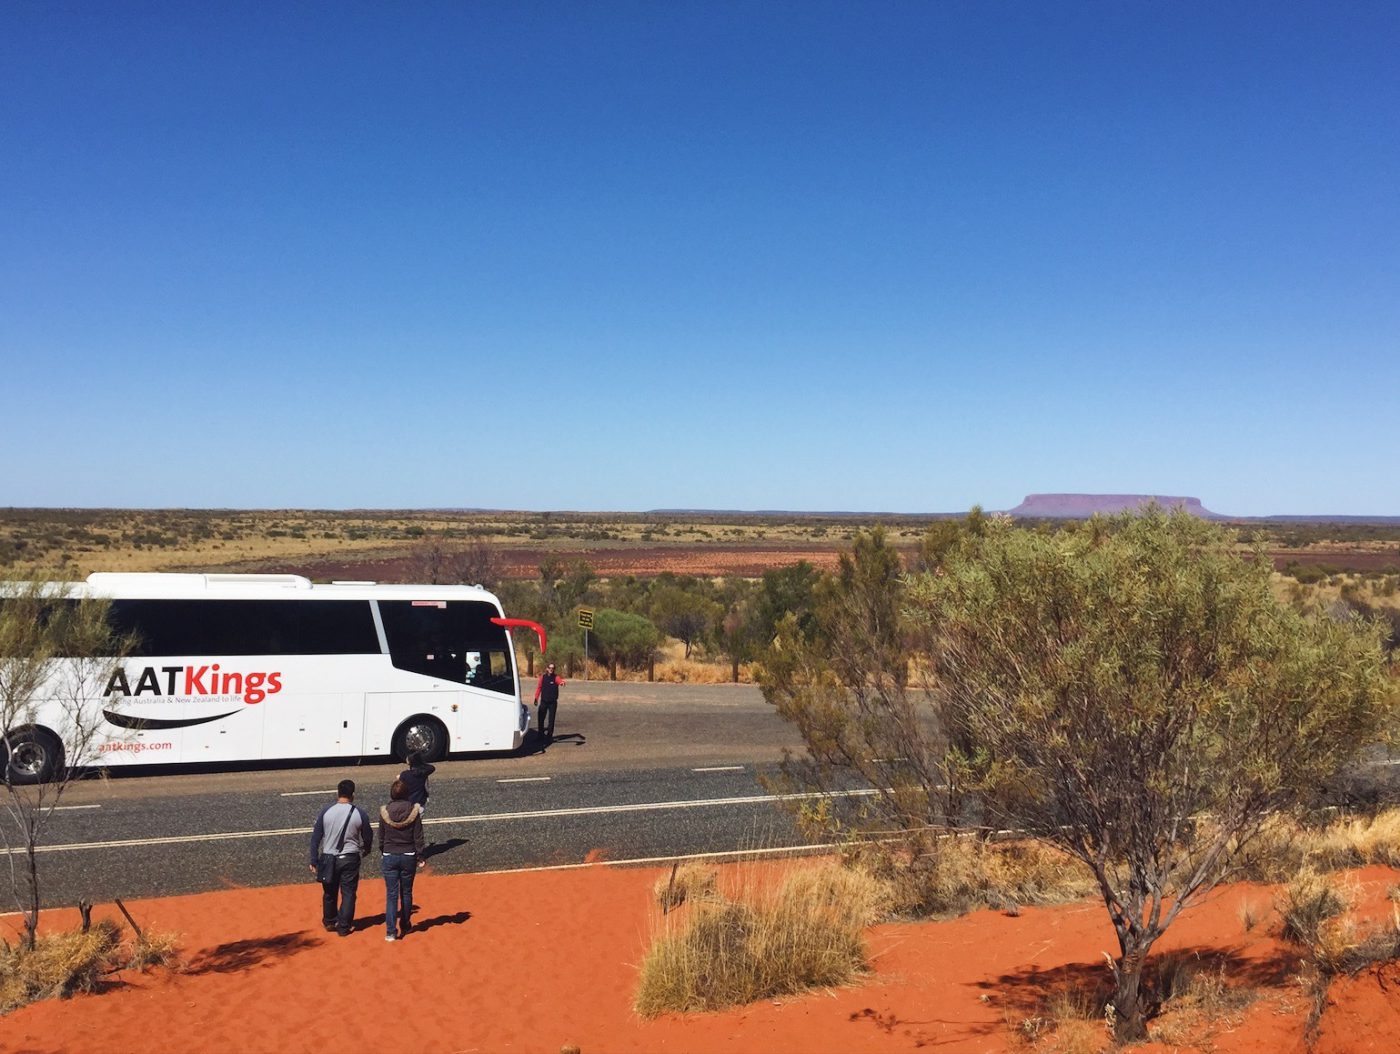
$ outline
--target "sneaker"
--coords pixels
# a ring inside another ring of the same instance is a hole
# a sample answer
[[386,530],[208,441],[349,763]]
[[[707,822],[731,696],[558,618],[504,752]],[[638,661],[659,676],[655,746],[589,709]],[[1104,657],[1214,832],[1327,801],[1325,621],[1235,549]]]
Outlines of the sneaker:
[[385,942],[394,942],[398,938],[393,934],[387,934],[385,938]]

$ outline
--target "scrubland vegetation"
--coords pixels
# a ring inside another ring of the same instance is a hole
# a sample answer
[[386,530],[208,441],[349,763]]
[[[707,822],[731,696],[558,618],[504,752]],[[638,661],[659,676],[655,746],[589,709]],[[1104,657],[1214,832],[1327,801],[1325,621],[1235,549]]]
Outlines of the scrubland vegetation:
[[[572,676],[583,672],[583,637],[575,619],[578,606],[600,609],[602,623],[590,637],[590,676],[702,682],[749,679],[784,613],[810,627],[819,585],[867,524],[848,516],[693,513],[608,514],[447,511],[32,510],[0,510],[0,569],[16,573],[48,566],[74,578],[96,570],[293,571],[319,578],[481,583],[498,590],[512,614],[545,622],[563,668]],[[1276,578],[1278,594],[1297,608],[1319,608],[1338,603],[1394,621],[1392,639],[1400,641],[1400,528],[1379,525],[1251,525],[1238,533],[1237,546],[1264,545],[1284,572]],[[882,518],[885,541],[909,570],[926,567],[925,552],[959,533],[959,520],[896,515]],[[742,572],[705,554],[748,550],[755,559]],[[1034,523],[1026,531],[1050,535],[1074,529],[1074,523]],[[534,654],[521,649],[527,675],[533,675]],[[1349,559],[1360,560],[1366,567],[1347,571]]]
[[[1179,513],[1149,511],[1052,531],[1030,530],[980,515],[930,531],[911,573],[879,528],[858,535],[834,574],[819,581],[809,623],[785,615],[758,668],[765,695],[804,737],[808,755],[784,765],[783,787],[820,796],[803,804],[798,819],[827,838],[896,843],[912,864],[933,872],[951,834],[1011,830],[1061,850],[1086,868],[1118,936],[1111,1005],[1116,1040],[1144,1039],[1153,997],[1143,987],[1151,949],[1182,911],[1235,873],[1241,856],[1271,818],[1300,809],[1360,752],[1393,731],[1397,693],[1384,645],[1389,628],[1352,611],[1310,612],[1280,602],[1263,553],[1243,559],[1230,532]],[[838,790],[852,785],[868,789],[857,807]]]
[[[771,704],[802,733],[807,752],[788,761],[774,789],[806,791],[795,817],[809,833],[844,845],[841,867],[727,891],[705,873],[678,875],[659,895],[665,909],[636,1002],[641,1013],[710,1008],[846,981],[867,967],[862,931],[875,918],[924,918],[1098,896],[1117,932],[1120,951],[1103,992],[1064,993],[1063,1005],[1022,1028],[1037,1043],[1070,1035],[1055,1023],[1077,1006],[1131,1042],[1167,1004],[1232,1012],[1238,997],[1215,964],[1173,964],[1151,950],[1179,913],[1221,883],[1244,877],[1287,885],[1277,904],[1247,911],[1241,925],[1273,924],[1304,951],[1319,985],[1356,962],[1394,955],[1394,934],[1347,928],[1344,894],[1328,895],[1334,870],[1375,862],[1397,866],[1396,814],[1349,815],[1321,827],[1307,819],[1356,769],[1359,754],[1395,734],[1400,574],[1378,568],[1314,575],[1316,539],[1290,526],[1300,557],[1280,575],[1268,550],[1283,534],[1244,540],[1230,529],[1157,510],[1087,523],[1022,526],[975,511],[967,517],[865,529],[845,519],[829,522],[443,514],[74,514],[55,539],[52,519],[6,519],[2,554],[14,567],[32,554],[126,552],[132,569],[206,567],[211,553],[233,544],[228,567],[272,569],[282,552],[398,552],[404,580],[481,582],[498,590],[509,612],[547,625],[551,657],[571,676],[585,664],[578,609],[595,611],[588,644],[593,676],[702,680],[756,678]],[[774,539],[830,545],[829,569],[799,558],[749,576],[676,573],[603,575],[580,554],[589,546],[763,544]],[[1400,550],[1379,528],[1350,541],[1373,562]],[[528,575],[510,572],[505,544],[532,545]],[[1387,806],[1386,796],[1337,791],[1333,801]],[[519,640],[525,675],[535,673],[534,641]],[[1351,527],[1327,529],[1332,554]]]

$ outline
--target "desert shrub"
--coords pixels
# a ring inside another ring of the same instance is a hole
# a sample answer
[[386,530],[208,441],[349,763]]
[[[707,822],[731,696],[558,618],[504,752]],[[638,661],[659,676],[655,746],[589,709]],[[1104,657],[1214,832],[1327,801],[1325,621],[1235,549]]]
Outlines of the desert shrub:
[[733,897],[697,900],[689,911],[654,940],[643,959],[635,1010],[646,1017],[663,1013],[716,1010],[817,987],[844,984],[867,967],[863,930],[874,917],[884,894],[869,875],[833,866],[795,871],[780,883],[756,884]]

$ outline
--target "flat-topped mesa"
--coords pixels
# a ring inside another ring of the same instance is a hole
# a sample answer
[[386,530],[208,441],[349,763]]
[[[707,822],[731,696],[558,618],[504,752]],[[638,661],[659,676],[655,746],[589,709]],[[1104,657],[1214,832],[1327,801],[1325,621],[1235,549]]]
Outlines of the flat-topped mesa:
[[1123,494],[1077,494],[1054,493],[1028,495],[1020,505],[1008,511],[1009,516],[1054,519],[1086,519],[1096,514],[1111,515],[1125,511],[1139,509],[1154,502],[1166,509],[1180,508],[1192,515],[1205,519],[1224,519],[1220,515],[1205,509],[1199,498],[1180,496]]

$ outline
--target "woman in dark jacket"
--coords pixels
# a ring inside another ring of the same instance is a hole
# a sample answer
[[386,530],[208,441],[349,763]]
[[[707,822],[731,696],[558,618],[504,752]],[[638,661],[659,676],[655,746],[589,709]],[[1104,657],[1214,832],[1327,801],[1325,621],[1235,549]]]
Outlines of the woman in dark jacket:
[[386,942],[401,939],[409,932],[413,897],[413,885],[416,872],[426,866],[421,806],[409,801],[410,788],[403,779],[394,782],[390,790],[391,801],[380,809],[379,834],[383,873],[386,885]]

